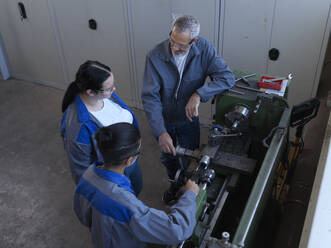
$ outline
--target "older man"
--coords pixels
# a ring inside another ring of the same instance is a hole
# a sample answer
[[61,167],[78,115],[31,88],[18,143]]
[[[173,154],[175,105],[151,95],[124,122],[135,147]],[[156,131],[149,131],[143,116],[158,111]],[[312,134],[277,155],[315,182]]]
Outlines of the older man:
[[[198,113],[200,102],[206,102],[216,94],[218,94],[230,88],[234,85],[234,76],[225,61],[218,55],[213,45],[207,40],[199,36],[200,26],[199,22],[192,16],[181,16],[174,21],[168,39],[159,44],[147,54],[145,69],[143,80],[142,97],[143,105],[154,135],[157,139],[161,150],[161,162],[166,166],[169,178],[172,179],[180,165],[176,155],[175,147],[177,144],[189,149],[194,149],[199,148],[200,132]],[[211,78],[211,82],[205,83],[207,76]],[[188,163],[184,163],[185,168]]]

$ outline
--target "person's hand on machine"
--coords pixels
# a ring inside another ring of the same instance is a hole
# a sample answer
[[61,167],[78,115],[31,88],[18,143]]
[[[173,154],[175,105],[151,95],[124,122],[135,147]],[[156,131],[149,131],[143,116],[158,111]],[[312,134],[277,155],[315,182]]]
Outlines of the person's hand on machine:
[[159,136],[158,141],[160,148],[161,152],[166,153],[170,153],[174,156],[176,156],[176,150],[173,144],[173,140],[172,139],[168,133],[163,133]]
[[188,179],[185,186],[183,186],[182,191],[183,192],[187,191],[188,190],[189,190],[193,192],[197,195],[198,195],[200,189],[198,185],[193,181],[189,179],[189,181]]

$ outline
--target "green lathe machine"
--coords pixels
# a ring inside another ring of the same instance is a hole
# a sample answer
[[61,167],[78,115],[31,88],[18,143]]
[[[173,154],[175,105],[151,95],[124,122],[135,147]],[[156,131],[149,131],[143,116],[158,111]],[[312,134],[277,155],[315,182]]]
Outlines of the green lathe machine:
[[[271,195],[272,188],[274,183],[276,169],[284,152],[287,139],[291,110],[287,105],[286,96],[282,97],[259,90],[256,83],[261,76],[248,77],[243,80],[237,80],[235,87],[228,91],[216,97],[214,101],[216,108],[215,122],[210,131],[207,144],[201,149],[192,151],[180,147],[176,148],[178,156],[189,156],[192,161],[187,171],[179,170],[173,183],[177,185],[177,189],[184,183],[187,178],[191,178],[198,182],[200,187],[200,192],[197,198],[197,223],[192,237],[175,247],[201,247],[216,248],[257,247],[258,235],[262,228],[261,223],[266,204]],[[236,78],[240,78],[248,73],[235,72]],[[287,77],[287,84],[289,84],[291,77]]]

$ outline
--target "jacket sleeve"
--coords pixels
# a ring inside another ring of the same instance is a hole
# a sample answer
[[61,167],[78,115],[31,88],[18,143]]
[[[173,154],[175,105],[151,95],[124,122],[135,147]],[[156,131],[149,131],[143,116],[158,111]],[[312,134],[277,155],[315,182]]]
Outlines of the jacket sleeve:
[[206,83],[201,87],[197,89],[197,93],[201,96],[201,101],[206,102],[215,95],[220,93],[233,87],[235,82],[234,79],[234,75],[227,64],[221,57],[217,55],[215,48],[207,41],[205,52],[206,52],[204,59],[207,64],[207,75],[210,77],[211,81]]
[[160,94],[161,87],[160,84],[160,80],[156,70],[149,56],[147,54],[146,59],[145,69],[143,79],[142,96],[141,94],[142,101],[147,118],[152,129],[153,134],[157,139],[161,133],[167,132],[166,130],[162,113],[162,106]]
[[77,138],[71,137],[70,136],[65,138],[65,146],[68,158],[73,179],[77,185],[82,175],[92,162],[93,153],[92,146],[92,142],[89,133],[83,125],[80,130]]
[[177,244],[184,240],[188,239],[192,235],[196,222],[195,216],[196,212],[196,194],[190,191],[186,191],[179,200],[178,203],[171,207],[170,212],[167,214],[163,211],[158,210],[144,206],[146,208],[141,207],[139,212],[133,215],[130,222],[130,226],[133,233],[139,240],[149,243],[173,245]]

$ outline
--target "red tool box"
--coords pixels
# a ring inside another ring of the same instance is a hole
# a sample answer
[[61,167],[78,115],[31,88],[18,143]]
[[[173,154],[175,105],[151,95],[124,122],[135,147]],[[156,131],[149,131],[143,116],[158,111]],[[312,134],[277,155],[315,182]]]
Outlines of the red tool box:
[[264,80],[269,80],[276,79],[276,77],[261,76],[261,77],[258,83],[258,86],[261,88],[269,89],[280,90],[282,86],[283,80],[283,79],[276,80],[271,82],[264,82]]

